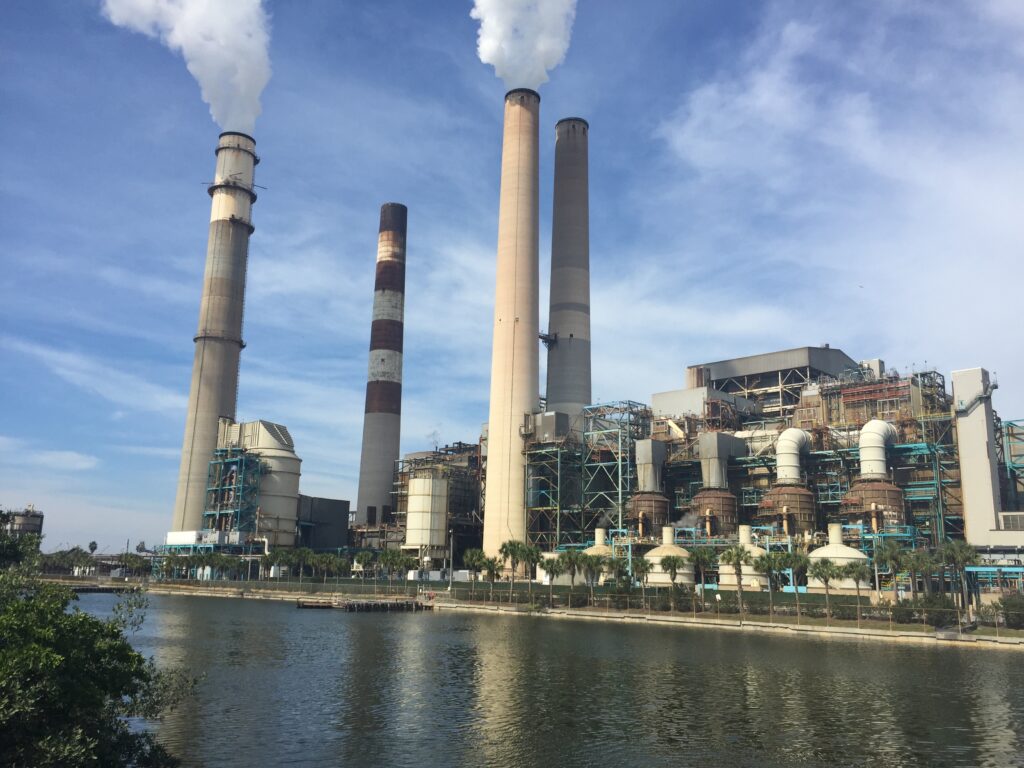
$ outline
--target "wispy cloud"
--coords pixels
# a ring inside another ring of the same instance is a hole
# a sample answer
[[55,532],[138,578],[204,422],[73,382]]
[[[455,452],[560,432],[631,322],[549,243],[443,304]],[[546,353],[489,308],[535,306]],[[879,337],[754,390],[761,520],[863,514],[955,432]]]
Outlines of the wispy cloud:
[[79,353],[55,349],[50,347],[9,337],[0,337],[0,345],[14,352],[32,357],[47,367],[53,374],[74,385],[109,402],[131,411],[165,412],[180,415],[187,403],[187,397],[181,393],[147,380],[135,374],[119,370],[114,363]]
[[25,467],[45,469],[55,472],[79,472],[95,469],[100,463],[100,459],[92,455],[75,451],[40,448],[31,442],[0,435],[0,463],[9,467]]

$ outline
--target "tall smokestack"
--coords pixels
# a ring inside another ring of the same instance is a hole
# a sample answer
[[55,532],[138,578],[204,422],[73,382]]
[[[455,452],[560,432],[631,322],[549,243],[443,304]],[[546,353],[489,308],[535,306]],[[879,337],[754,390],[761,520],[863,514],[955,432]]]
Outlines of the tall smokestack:
[[392,508],[391,495],[395,463],[399,456],[400,436],[407,217],[407,206],[395,203],[386,203],[381,207],[369,359],[359,483],[355,519],[356,524],[379,523]]
[[246,134],[228,131],[221,134],[218,142],[215,179],[208,191],[212,199],[210,230],[191,384],[172,530],[178,531],[200,530],[205,508],[209,461],[217,444],[219,417],[235,419],[240,352],[244,345],[242,338],[244,298],[249,238],[254,229],[251,223],[251,208],[256,199],[254,188],[254,166],[260,161],[255,153],[255,140]]
[[523,541],[526,535],[525,494],[525,461],[521,431],[525,415],[535,413],[539,406],[539,362],[538,169],[539,93],[521,88],[509,91],[505,99],[497,257],[497,271],[487,449],[487,466],[483,549],[488,556],[496,556],[502,542],[512,539]]
[[574,422],[591,402],[591,356],[590,311],[588,159],[588,122],[579,118],[565,118],[556,124],[549,323],[548,333],[550,337],[547,356],[547,410],[566,412]]

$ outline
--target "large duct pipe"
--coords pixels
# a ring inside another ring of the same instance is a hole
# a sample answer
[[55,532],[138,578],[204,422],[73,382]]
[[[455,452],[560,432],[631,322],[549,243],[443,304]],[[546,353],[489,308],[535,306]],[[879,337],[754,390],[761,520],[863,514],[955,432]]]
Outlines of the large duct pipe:
[[860,433],[859,446],[861,469],[861,478],[865,480],[878,480],[887,478],[886,445],[894,442],[898,436],[896,429],[888,422],[878,419],[872,419],[865,424]]
[[219,136],[215,178],[208,191],[212,199],[209,238],[190,391],[172,529],[176,531],[199,530],[202,526],[208,480],[208,466],[216,447],[220,417],[235,420],[240,353],[244,345],[242,338],[244,299],[249,238],[254,228],[251,223],[251,208],[257,197],[254,191],[254,167],[260,161],[255,153],[255,142],[250,136],[235,132],[224,132]]
[[503,541],[526,539],[525,488],[525,461],[521,431],[526,417],[539,409],[539,335],[538,194],[539,94],[529,89],[514,89],[505,96],[501,186],[499,209],[496,286],[487,449],[485,510],[483,547],[487,556],[496,556]]
[[808,452],[812,440],[811,435],[802,429],[794,428],[788,428],[781,433],[776,444],[776,459],[777,483],[781,485],[801,485],[800,464],[800,454]]
[[397,203],[387,203],[381,206],[372,320],[357,504],[354,522],[358,525],[382,522],[392,509],[391,496],[395,463],[399,457],[400,439],[407,221],[407,207]]
[[589,264],[588,123],[580,118],[566,118],[556,123],[556,130],[548,334],[550,339],[547,354],[547,410],[565,412],[575,421],[592,399],[591,391],[590,279]]

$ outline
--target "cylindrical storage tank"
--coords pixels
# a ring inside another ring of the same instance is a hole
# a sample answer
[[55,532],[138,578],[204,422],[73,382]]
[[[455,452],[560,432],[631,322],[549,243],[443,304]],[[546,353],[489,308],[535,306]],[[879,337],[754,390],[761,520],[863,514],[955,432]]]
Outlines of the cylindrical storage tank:
[[430,557],[433,553],[444,552],[447,538],[446,529],[447,519],[448,479],[429,477],[414,477],[409,479],[405,545],[405,549],[415,549],[419,556]]
[[658,493],[641,492],[636,494],[631,498],[627,507],[626,521],[628,526],[638,530],[642,529],[641,535],[647,536],[668,522],[670,502],[666,497]]
[[734,494],[722,489],[706,489],[695,495],[692,501],[693,512],[699,517],[701,525],[711,526],[710,535],[731,535],[736,532],[738,524],[738,503]]
[[763,525],[776,524],[782,532],[790,535],[816,530],[816,514],[813,494],[808,490],[800,486],[790,486],[776,485],[761,500],[756,515],[757,522]]
[[[829,540],[827,545],[814,550],[808,556],[811,563],[825,559],[840,567],[852,562],[862,562],[867,563],[868,558],[865,553],[843,544],[841,523],[830,523],[828,527]],[[850,589],[855,589],[857,585],[852,579],[843,578],[830,581],[829,588]],[[809,579],[808,586],[823,589],[825,585],[814,579]],[[861,583],[862,588],[870,586],[866,583]]]
[[[887,481],[860,480],[854,483],[842,501],[840,507],[840,517],[847,522],[861,521],[873,527],[891,525],[906,525],[906,519],[903,490]],[[876,505],[873,509],[872,504]]]
[[689,555],[688,551],[674,543],[674,529],[666,524],[662,529],[663,543],[645,554],[644,559],[651,563],[653,567],[648,577],[648,584],[658,586],[672,584],[668,574],[661,567],[661,562],[664,557],[674,556],[684,558],[688,561],[685,567],[677,571],[675,584],[680,585],[692,586],[695,582],[693,565],[689,562]]
[[259,535],[267,537],[271,546],[295,546],[301,460],[295,453],[290,435],[283,426],[266,422],[257,422],[259,426],[255,444],[249,449],[258,455],[266,465],[260,484],[259,503]]

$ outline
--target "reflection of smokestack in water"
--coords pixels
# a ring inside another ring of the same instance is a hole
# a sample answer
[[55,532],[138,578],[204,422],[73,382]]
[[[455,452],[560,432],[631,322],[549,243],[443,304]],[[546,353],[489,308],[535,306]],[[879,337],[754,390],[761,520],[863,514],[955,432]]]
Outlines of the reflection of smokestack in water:
[[359,483],[355,520],[357,524],[382,522],[392,509],[391,495],[395,462],[399,459],[404,321],[404,297],[406,254],[407,208],[398,203],[386,203],[381,208],[374,297]]
[[578,118],[566,118],[556,124],[556,134],[552,233],[549,331],[550,340],[547,358],[547,410],[566,412],[574,421],[591,401],[590,279],[589,268],[588,129],[587,121]]
[[198,328],[182,455],[172,528],[178,532],[201,529],[205,507],[209,462],[216,447],[220,416],[235,420],[240,352],[244,344],[242,340],[243,311],[249,237],[252,232],[251,208],[256,199],[253,189],[254,167],[259,161],[255,153],[255,142],[250,136],[235,132],[221,133],[216,153],[217,157],[215,180],[208,190],[212,200],[210,230]]
[[483,550],[490,556],[496,555],[501,544],[509,539],[526,540],[525,498],[525,462],[521,432],[525,415],[535,413],[539,406],[538,209],[538,156],[539,94],[529,89],[514,89],[505,96],[505,105],[497,257],[497,268],[487,449],[487,466]]

